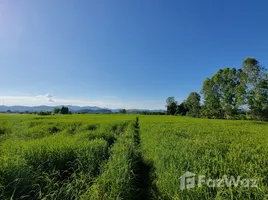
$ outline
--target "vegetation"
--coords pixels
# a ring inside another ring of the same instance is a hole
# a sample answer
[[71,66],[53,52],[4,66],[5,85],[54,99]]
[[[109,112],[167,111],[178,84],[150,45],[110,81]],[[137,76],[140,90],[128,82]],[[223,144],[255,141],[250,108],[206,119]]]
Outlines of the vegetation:
[[170,115],[175,115],[175,114],[177,110],[178,104],[177,100],[176,102],[174,97],[168,97],[166,101],[167,105],[166,104],[167,110],[167,114]]
[[179,105],[178,104],[173,97],[168,97],[167,102],[167,115],[173,115],[177,114],[182,115],[188,115],[193,117],[197,117],[225,119],[246,119],[244,118],[262,120],[268,120],[268,73],[266,68],[260,65],[260,63],[254,58],[246,58],[243,62],[242,67],[238,69],[234,68],[226,68],[218,70],[211,78],[206,78],[203,83],[201,93],[203,98],[203,102],[201,106],[201,96],[195,92],[190,93],[190,94],[186,101]]
[[40,115],[51,115],[53,113],[49,111],[41,111],[37,114]]
[[[88,124],[89,119],[79,115],[75,118],[57,116],[57,121],[51,116],[35,117],[32,115],[18,115],[8,116],[4,115],[0,117],[1,128],[0,133],[0,199],[19,199],[23,198],[30,199],[78,199],[99,175],[109,156],[109,149],[116,139],[125,129],[128,122],[127,117],[122,120],[118,119],[114,124],[106,123],[111,119],[101,118],[102,126],[97,125],[92,123]],[[98,120],[93,121],[98,123]]]
[[187,115],[191,116],[192,117],[199,117],[200,115],[200,107],[201,109],[200,100],[201,98],[199,94],[195,92],[194,92],[190,93],[190,94],[185,102],[185,106],[187,109]]
[[[29,115],[7,115],[0,115],[0,199],[92,199],[97,200],[130,199],[163,199],[172,200],[179,199],[267,199],[268,189],[267,169],[268,143],[268,126],[267,122],[198,119],[186,117],[168,116],[152,116],[140,115],[135,120],[135,115],[127,114],[102,115],[98,114],[86,115],[51,115],[47,116]],[[258,179],[257,187],[224,187],[220,188],[204,186],[181,191],[180,178],[187,171],[210,178],[222,178],[226,175],[244,178]],[[195,101],[199,95],[193,94],[185,103]],[[190,110],[194,110],[198,107],[186,107]]]
[[125,109],[121,109],[120,108],[119,113],[124,114],[128,113],[127,112],[127,110]]
[[69,108],[68,107],[62,106],[61,111],[60,110],[61,114],[69,114]]
[[56,114],[60,113],[61,109],[56,107],[56,108],[53,109],[53,113]]
[[120,136],[115,144],[111,149],[111,155],[110,159],[104,169],[104,171],[98,178],[91,188],[85,195],[84,198],[89,197],[94,200],[97,199],[103,200],[114,199],[133,199],[134,195],[137,191],[135,180],[135,173],[137,166],[137,161],[139,157],[138,146],[138,141],[135,139],[140,136],[138,136],[138,130],[135,129],[135,124],[130,124],[126,132],[125,132]]
[[[174,117],[164,118],[159,118],[156,116],[153,118],[141,119],[141,141],[142,153],[147,165],[151,166],[150,175],[150,198],[153,199],[212,199],[267,199],[268,189],[267,169],[268,143],[268,123],[258,123],[251,121],[212,120]],[[208,187],[204,182],[203,186],[185,190],[180,190],[180,177],[187,171],[213,179],[222,179],[224,175],[231,176],[241,176],[241,179],[246,178],[258,179],[258,187],[225,187]]]

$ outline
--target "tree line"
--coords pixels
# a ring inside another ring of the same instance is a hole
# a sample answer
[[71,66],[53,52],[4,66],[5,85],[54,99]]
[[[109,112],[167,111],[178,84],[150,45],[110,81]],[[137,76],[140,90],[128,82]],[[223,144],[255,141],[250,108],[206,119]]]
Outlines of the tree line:
[[241,68],[231,68],[227,67],[219,70],[211,77],[204,80],[200,94],[196,92],[191,92],[187,99],[180,104],[172,97],[168,97],[166,101],[167,110],[166,114],[171,115],[185,115],[193,117],[198,117],[224,119],[247,119],[268,120],[268,77],[267,68],[261,65],[257,59],[248,57],[244,60]]
[[36,114],[40,115],[45,115],[60,114],[72,114],[69,110],[69,108],[65,106],[63,106],[60,108],[57,107],[53,109],[53,113],[52,111],[41,111]]

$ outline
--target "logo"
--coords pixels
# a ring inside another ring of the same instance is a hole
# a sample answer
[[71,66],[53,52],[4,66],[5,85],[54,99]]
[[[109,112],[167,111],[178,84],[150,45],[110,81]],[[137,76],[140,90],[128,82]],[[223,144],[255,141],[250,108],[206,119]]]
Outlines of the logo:
[[212,188],[219,187],[217,188],[230,187],[239,187],[250,188],[248,187],[257,188],[258,186],[258,179],[254,178],[247,178],[241,179],[241,176],[233,177],[235,176],[229,176],[225,175],[221,178],[216,179],[208,178],[204,175],[200,175],[196,176],[197,175],[193,173],[188,171],[182,175],[179,179],[180,179],[180,189],[183,190],[188,189],[192,189],[196,187],[201,187],[206,186]]
[[180,188],[181,190],[195,188],[195,174],[191,172],[187,171],[187,172],[183,174],[180,178]]

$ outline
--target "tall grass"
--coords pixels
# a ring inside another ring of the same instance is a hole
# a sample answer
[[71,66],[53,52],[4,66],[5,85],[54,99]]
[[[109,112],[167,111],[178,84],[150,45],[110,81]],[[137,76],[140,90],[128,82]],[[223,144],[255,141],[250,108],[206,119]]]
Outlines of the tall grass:
[[92,184],[102,171],[110,154],[109,148],[126,128],[128,122],[121,122],[117,124],[100,124],[99,122],[89,123],[86,121],[79,122],[76,120],[64,122],[65,118],[58,121],[50,121],[52,118],[44,117],[29,117],[26,115],[19,118],[11,116],[12,120],[2,120],[0,129],[3,140],[0,140],[0,199],[78,199]]
[[136,139],[138,134],[136,124],[132,123],[128,127],[126,131],[121,135],[111,149],[111,156],[105,168],[103,173],[97,178],[95,182],[85,195],[81,199],[103,200],[128,199],[133,199],[137,190],[135,178],[135,171],[137,171],[137,163],[139,156],[138,144]]
[[[258,124],[236,121],[238,122],[216,120],[212,123],[207,120],[192,120],[184,121],[181,117],[181,121],[173,119],[168,124],[165,122],[160,123],[152,122],[142,126],[141,140],[143,152],[143,155],[148,163],[153,163],[153,169],[151,173],[151,177],[152,181],[151,190],[154,199],[232,199],[266,199],[268,196],[268,182],[267,177],[268,167],[268,163],[267,159],[268,155],[268,124]],[[180,190],[180,176],[188,171],[200,175],[204,175],[208,178],[216,179],[221,178],[225,175],[244,178],[258,179],[258,188],[228,187],[219,188],[215,187],[207,187],[205,184],[201,187],[196,187],[192,189]]]
[[[0,170],[1,178],[0,182],[1,188],[1,196],[5,199],[12,197],[17,198],[21,198],[24,196],[34,199],[38,197],[46,198],[50,197],[55,198],[67,199],[76,193],[77,188],[73,187],[75,182],[81,182],[83,180],[86,185],[81,186],[77,184],[78,189],[85,188],[92,183],[93,179],[98,175],[103,164],[103,161],[108,158],[108,145],[106,141],[102,139],[80,142],[79,145],[73,140],[69,138],[56,136],[21,144],[11,143],[14,148],[9,148],[7,153],[3,156],[1,156]],[[66,189],[68,185],[72,185],[71,195]],[[5,146],[2,152],[6,151]]]
[[[165,200],[210,199],[268,199],[268,136],[268,124],[263,122],[243,121],[194,119],[185,117],[161,116],[139,116],[140,120],[133,121],[134,115],[60,115],[50,116],[22,115],[0,115],[0,199],[92,199],[96,200],[133,199],[161,199]],[[228,187],[219,188],[203,186],[184,190],[180,188],[180,178],[187,170],[198,175],[204,175],[208,178],[220,178],[224,175],[246,178],[258,178],[258,188]]]

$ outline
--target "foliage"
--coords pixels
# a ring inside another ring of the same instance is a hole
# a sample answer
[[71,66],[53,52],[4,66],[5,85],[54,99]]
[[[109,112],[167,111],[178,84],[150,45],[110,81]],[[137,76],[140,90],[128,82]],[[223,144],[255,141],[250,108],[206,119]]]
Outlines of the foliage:
[[226,68],[218,70],[218,72],[211,77],[206,79],[203,84],[201,92],[203,95],[204,100],[204,104],[202,107],[201,114],[203,117],[214,118],[225,118],[227,119],[236,118],[241,107],[248,107],[254,119],[259,119],[263,120],[268,119],[268,75],[265,68],[260,65],[258,61],[254,58],[248,58],[244,60],[244,61],[241,69],[231,68]]
[[61,109],[56,107],[56,108],[53,109],[53,113],[57,114],[60,113]]
[[208,78],[204,81],[201,92],[201,94],[203,94],[204,101],[204,105],[202,107],[201,114],[203,117],[214,118],[220,118],[221,114],[220,98],[217,88],[216,88],[213,80]]
[[128,113],[127,112],[127,110],[125,109],[121,109],[120,108],[119,113],[124,114]]
[[203,83],[201,91],[203,103],[204,104],[200,105],[201,97],[197,92],[192,92],[185,101],[178,105],[178,103],[173,96],[166,99],[167,115],[179,115],[183,116],[185,115],[193,117],[215,118],[228,119],[243,119],[247,118],[246,115],[251,115],[250,119],[264,120],[268,120],[268,73],[266,68],[260,65],[258,61],[254,58],[246,58],[243,62],[242,68],[240,69],[225,67],[227,68],[220,69],[210,78],[206,78]]
[[49,111],[41,111],[37,114],[40,115],[51,115],[53,113]]
[[177,106],[177,108],[176,115],[185,116],[187,114],[188,110],[188,108],[186,106],[185,102],[183,102]]
[[62,106],[61,110],[61,114],[69,114],[69,108],[64,106]]
[[246,75],[246,79],[245,81],[247,85],[247,91],[246,89],[247,98],[247,102],[253,116],[258,119],[268,119],[268,76],[267,69],[260,65],[258,61],[256,59],[252,58],[248,58],[244,60],[242,68]]
[[174,100],[176,99],[173,97],[168,97],[166,101],[167,105],[166,104],[167,110],[167,115],[175,115],[175,114],[177,110],[177,106],[178,102]]
[[185,100],[185,105],[188,110],[187,113],[188,116],[195,117],[199,117],[200,115],[200,107],[201,109],[200,103],[200,99],[201,99],[200,95],[196,92],[191,92],[193,93],[190,93],[186,101]]

